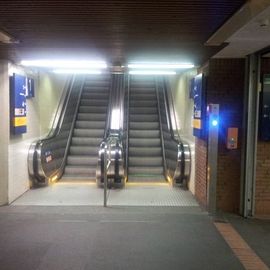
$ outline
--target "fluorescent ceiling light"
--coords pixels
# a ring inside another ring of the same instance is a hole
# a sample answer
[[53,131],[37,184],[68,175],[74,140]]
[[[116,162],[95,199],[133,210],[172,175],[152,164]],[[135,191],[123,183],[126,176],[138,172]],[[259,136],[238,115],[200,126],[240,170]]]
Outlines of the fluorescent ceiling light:
[[97,70],[85,69],[57,69],[53,70],[54,73],[61,74],[100,74],[102,73],[101,70]]
[[137,69],[184,69],[193,68],[194,66],[193,64],[189,63],[163,63],[159,62],[155,63],[154,62],[152,63],[136,63],[130,64],[129,63],[128,68]]
[[57,60],[42,59],[38,60],[25,60],[21,61],[21,65],[26,66],[36,67],[53,68],[63,68],[84,69],[103,69],[107,68],[107,64],[103,61],[97,61],[77,60]]
[[128,74],[135,75],[175,75],[176,73],[175,71],[171,71],[157,70],[133,70],[128,72],[130,73]]

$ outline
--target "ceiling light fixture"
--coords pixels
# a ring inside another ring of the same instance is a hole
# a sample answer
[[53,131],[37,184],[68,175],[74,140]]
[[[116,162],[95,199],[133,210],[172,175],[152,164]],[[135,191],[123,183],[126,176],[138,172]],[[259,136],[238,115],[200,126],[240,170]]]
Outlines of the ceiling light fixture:
[[64,68],[83,69],[105,69],[107,68],[107,64],[103,61],[97,61],[77,60],[60,60],[41,59],[37,60],[25,60],[21,61],[21,65],[26,66],[34,67],[51,68]]
[[160,70],[167,69],[186,69],[193,68],[194,66],[194,64],[188,63],[168,63],[155,62],[151,63],[133,63],[128,65],[128,68],[135,69],[162,69]]
[[59,74],[100,74],[103,72],[100,70],[84,69],[54,69],[53,72]]
[[134,75],[176,75],[176,72],[175,71],[159,70],[133,70],[129,71],[129,74]]

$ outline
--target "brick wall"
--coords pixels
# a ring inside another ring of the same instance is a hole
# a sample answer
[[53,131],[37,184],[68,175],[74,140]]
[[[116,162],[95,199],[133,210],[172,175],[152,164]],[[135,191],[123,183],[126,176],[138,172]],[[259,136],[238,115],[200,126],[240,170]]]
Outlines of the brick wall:
[[[270,215],[270,142],[265,142],[258,140],[257,155],[256,178],[255,204],[255,215]],[[261,74],[270,73],[270,59],[262,59],[261,66]]]
[[258,144],[257,151],[257,155],[256,178],[256,182],[255,203],[255,215],[269,215],[270,213],[270,143],[268,142],[263,142],[259,141]]
[[[217,187],[217,208],[228,212],[238,212],[240,203],[240,190],[241,156],[242,113],[243,111],[244,87],[245,59],[211,59],[206,69],[207,75],[206,98],[207,104],[212,103],[216,103],[220,104],[220,124],[218,156]],[[200,202],[206,202],[207,194],[205,190],[206,186],[206,175],[201,174],[201,169],[197,168],[195,173],[196,181],[196,191],[195,195]],[[237,150],[227,150],[226,145],[227,127],[235,127],[239,128],[239,146]],[[199,162],[205,158],[206,147],[206,143],[197,139],[196,144],[196,166],[200,166]],[[201,194],[203,190],[205,194]]]
[[[214,59],[210,61],[209,72],[209,78],[207,88],[207,99],[208,103],[216,103],[220,104],[220,124],[218,158],[217,189],[217,207],[223,211],[232,212],[238,212],[240,203],[240,188],[241,166],[241,144],[242,126],[244,91],[245,65],[245,59]],[[237,127],[239,130],[239,140],[238,149],[234,150],[228,150],[226,147],[227,129],[230,127]]]
[[200,204],[201,204],[205,207],[206,207],[207,201],[207,153],[207,143],[203,140],[196,138],[195,143],[195,165],[196,163],[195,170],[195,195]]

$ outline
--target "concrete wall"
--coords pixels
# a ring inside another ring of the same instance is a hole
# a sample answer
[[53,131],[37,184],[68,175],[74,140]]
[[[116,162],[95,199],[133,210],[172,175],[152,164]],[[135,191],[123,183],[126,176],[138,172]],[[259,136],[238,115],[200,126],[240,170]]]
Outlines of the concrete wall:
[[170,81],[176,115],[177,127],[178,131],[180,135],[185,141],[189,143],[191,149],[192,157],[192,162],[191,175],[189,183],[189,189],[194,195],[195,191],[195,138],[192,133],[193,131],[192,127],[193,113],[193,108],[194,104],[192,99],[189,98],[190,80],[193,77],[197,74],[197,70],[193,70],[185,72],[177,76],[173,77],[172,76]]
[[[1,82],[0,91],[0,110],[2,117],[0,117],[0,130],[1,134],[0,149],[0,178],[0,205],[13,201],[29,189],[30,185],[28,174],[27,161],[28,150],[31,143],[48,133],[63,90],[66,82],[66,76],[56,76],[52,74],[38,73],[23,69],[11,64],[0,62],[0,76]],[[35,82],[35,97],[27,100],[27,133],[19,135],[14,135],[10,134],[9,129],[9,76],[14,73],[31,76]]]

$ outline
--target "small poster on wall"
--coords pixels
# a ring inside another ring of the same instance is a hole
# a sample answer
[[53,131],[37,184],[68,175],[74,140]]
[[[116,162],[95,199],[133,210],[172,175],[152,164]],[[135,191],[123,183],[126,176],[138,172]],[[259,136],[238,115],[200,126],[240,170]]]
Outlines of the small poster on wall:
[[26,101],[27,77],[20,75],[14,73],[12,77],[11,76],[10,93],[10,103],[11,113],[10,117],[11,121],[11,132],[14,134],[22,134],[27,132]]

